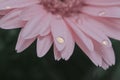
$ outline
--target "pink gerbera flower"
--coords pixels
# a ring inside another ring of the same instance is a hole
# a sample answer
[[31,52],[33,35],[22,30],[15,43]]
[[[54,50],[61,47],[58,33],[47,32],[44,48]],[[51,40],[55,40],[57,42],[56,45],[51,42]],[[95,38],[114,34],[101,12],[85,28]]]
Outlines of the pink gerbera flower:
[[6,29],[21,28],[21,30],[16,47],[17,52],[21,52],[29,46],[37,39],[37,55],[40,57],[44,56],[48,51],[53,43],[54,47],[54,55],[56,60],[60,60],[61,58],[67,60],[69,59],[72,54],[74,49],[75,43],[79,44],[78,45],[92,61],[96,66],[99,66],[105,69],[106,69],[110,66],[115,64],[115,59],[114,52],[112,48],[112,45],[108,37],[109,37],[120,40],[120,0],[1,0],[0,3],[0,26],[1,28]]

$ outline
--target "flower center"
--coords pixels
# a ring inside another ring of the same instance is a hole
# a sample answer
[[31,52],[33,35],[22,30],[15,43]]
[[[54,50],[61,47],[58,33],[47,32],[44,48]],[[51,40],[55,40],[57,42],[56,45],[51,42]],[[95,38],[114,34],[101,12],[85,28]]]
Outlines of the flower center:
[[81,4],[82,0],[41,0],[40,4],[43,5],[43,6],[47,11],[52,13],[53,14],[64,16],[68,17],[72,16],[76,14],[79,14],[80,13],[80,9],[82,5]]

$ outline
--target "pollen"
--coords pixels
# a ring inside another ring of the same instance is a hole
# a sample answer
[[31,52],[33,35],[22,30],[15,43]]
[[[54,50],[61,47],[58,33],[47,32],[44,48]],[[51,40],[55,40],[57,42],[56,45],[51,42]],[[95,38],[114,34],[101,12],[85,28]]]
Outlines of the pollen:
[[52,12],[50,13],[57,15],[66,16],[69,17],[67,16],[72,16],[80,13],[80,10],[82,6],[81,2],[82,4],[82,0],[41,0],[40,4],[42,4],[45,9],[49,12]]

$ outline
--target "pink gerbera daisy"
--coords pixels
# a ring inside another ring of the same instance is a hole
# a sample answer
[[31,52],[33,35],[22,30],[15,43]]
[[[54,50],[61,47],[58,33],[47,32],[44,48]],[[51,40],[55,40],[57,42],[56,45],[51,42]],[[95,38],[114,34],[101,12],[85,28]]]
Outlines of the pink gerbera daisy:
[[37,55],[40,57],[44,56],[48,51],[53,43],[54,47],[54,55],[56,60],[60,60],[61,58],[67,60],[69,59],[72,54],[74,49],[75,43],[79,46],[96,66],[99,66],[105,69],[106,69],[110,66],[115,64],[115,58],[114,53],[111,42],[110,43],[109,37],[112,38],[120,40],[120,0],[0,0],[0,26],[1,28],[6,29],[21,28],[21,30],[16,47],[17,52],[21,52],[29,46],[37,39]]

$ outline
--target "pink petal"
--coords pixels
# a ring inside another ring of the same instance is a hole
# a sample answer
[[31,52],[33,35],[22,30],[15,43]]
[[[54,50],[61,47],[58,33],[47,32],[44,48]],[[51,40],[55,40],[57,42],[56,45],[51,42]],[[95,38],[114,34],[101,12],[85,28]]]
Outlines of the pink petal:
[[62,57],[61,56],[61,52],[57,50],[56,46],[54,44],[54,56],[55,60],[59,61]]
[[41,2],[38,0],[4,0],[0,1],[0,10],[10,9],[15,8],[19,8],[24,7],[35,4]]
[[88,46],[87,48],[86,46],[80,38],[76,35],[74,35],[74,38],[79,47],[81,48],[90,59],[96,66],[101,66],[102,64],[102,60],[101,56],[94,51],[89,50]]
[[109,66],[116,64],[115,63],[115,57],[114,52],[112,47],[103,47],[102,50],[103,54],[102,52],[103,58]]
[[109,68],[109,65],[104,62],[102,62],[102,67],[105,71],[106,70]]
[[42,15],[46,14],[45,10],[43,10],[43,8],[39,5],[31,5],[31,6],[24,8],[20,16],[21,19],[24,20],[30,20],[34,18],[34,17],[39,15],[40,16],[44,16]]
[[[38,16],[40,17],[37,16],[26,24],[26,25],[23,32],[24,33],[23,37],[25,37],[27,39],[32,38],[38,35],[40,35],[38,34],[44,30],[44,27],[48,27],[49,25],[49,24],[51,17],[52,16],[48,15],[46,16],[42,17],[44,16]],[[42,20],[42,18],[43,18],[43,19]],[[33,30],[34,30],[34,31],[33,32]]]
[[49,34],[48,36],[40,37],[38,37],[37,42],[37,56],[39,57],[43,57],[49,50],[53,42],[52,43],[52,38]]
[[74,22],[69,19],[66,19],[66,20],[68,24],[72,29],[74,31],[75,35],[77,35],[79,39],[83,40],[82,41],[89,50],[92,51],[94,50],[94,47],[92,41],[82,32]]
[[34,42],[35,38],[29,39],[25,39],[21,36],[22,32],[22,30],[19,35],[19,37],[16,45],[16,49],[18,53],[21,52],[27,48]]
[[[59,60],[61,57],[66,60],[68,60],[72,54],[74,49],[74,41],[71,35],[71,34],[67,28],[67,26],[63,20],[61,19],[57,19],[54,17],[53,21],[52,19],[51,27],[52,33],[55,43],[55,50],[54,48],[55,52],[55,59]],[[58,37],[62,37],[64,39],[64,43],[60,43],[55,39]]]
[[69,32],[68,32],[66,41],[66,45],[62,51],[59,51],[56,46],[57,45],[54,45],[54,49],[55,53],[54,52],[55,58],[56,60],[60,60],[62,58],[66,60],[68,60],[71,56],[73,54],[75,43],[71,33]]
[[95,5],[100,6],[98,5],[104,6],[115,5],[119,5],[120,4],[120,0],[83,0],[84,2],[85,3],[91,5]]
[[103,31],[106,35],[110,37],[115,39],[120,40],[120,26],[119,28],[120,22],[119,23],[120,20],[111,19],[107,20],[109,19],[98,19],[97,23],[98,21],[100,24],[100,21],[102,25],[105,25],[103,26],[97,26],[99,30]]
[[21,10],[16,10],[18,9],[14,10],[10,11],[10,12],[0,19],[0,27],[4,29],[10,29],[23,27],[24,23],[24,22],[21,21],[19,17],[19,15],[21,12]]
[[101,54],[102,60],[102,65],[99,67],[101,67],[105,69],[106,69],[110,66],[111,66],[115,64],[115,57],[114,52],[112,46],[110,47],[106,46],[108,45],[101,44],[93,40],[94,41],[94,45],[98,47],[95,47],[96,54],[97,52],[100,56]]
[[[75,22],[74,20],[75,23],[79,28],[81,30],[89,36],[100,43],[101,43],[105,40],[109,41],[110,44],[110,41],[108,37],[101,31],[103,30],[96,28],[98,27],[100,27],[104,26],[102,27],[106,26],[104,25],[99,22],[98,23],[95,19],[91,19],[93,18],[88,16],[82,15],[79,20],[79,22]],[[112,44],[108,45],[111,46],[111,45]]]
[[[65,47],[67,41],[67,37],[69,33],[67,27],[67,26],[63,20],[61,19],[63,18],[58,19],[53,16],[53,19],[51,23],[51,32],[53,36],[55,44],[58,50],[58,51],[62,51]],[[62,43],[62,44],[57,41],[57,38],[60,37],[64,39],[64,43]]]
[[[71,22],[69,18],[68,20],[66,20],[73,30],[73,36],[75,40],[78,45],[85,53],[92,61],[94,64],[98,66],[98,65],[101,66],[102,64],[102,59],[100,55],[96,53],[95,53],[93,44],[90,38],[88,37],[84,34],[83,35],[83,31],[82,33],[78,27],[76,27],[75,22],[74,24],[72,20]],[[77,35],[76,36],[76,34],[77,34]]]
[[120,26],[119,28],[120,23],[120,19],[118,18],[112,18],[110,19],[108,18],[111,24],[112,23],[113,24],[115,28],[120,30]]
[[94,41],[94,45],[98,47],[95,47],[95,51],[102,56],[103,61],[110,66],[115,64],[115,57],[114,52],[112,47],[113,46],[109,47],[106,45],[100,44]]
[[24,22],[19,19],[21,18],[17,17],[15,18],[14,18],[11,20],[9,20],[1,24],[0,27],[4,29],[9,29],[20,28],[24,26]]
[[101,17],[111,17],[120,18],[120,13],[119,15],[120,11],[120,7],[118,6],[112,6],[106,7],[100,6],[102,7],[90,6],[84,6],[81,11],[84,13],[94,16]]
[[62,54],[61,54],[63,59],[68,60],[71,56],[72,55],[74,50],[75,42],[73,38],[71,33],[69,31],[67,35],[66,45],[63,51],[62,50]]
[[11,11],[3,17],[2,18],[1,20],[0,18],[0,24],[2,24],[2,22],[9,20],[10,20],[15,17],[19,17],[20,13],[21,15],[22,10],[15,9]]

